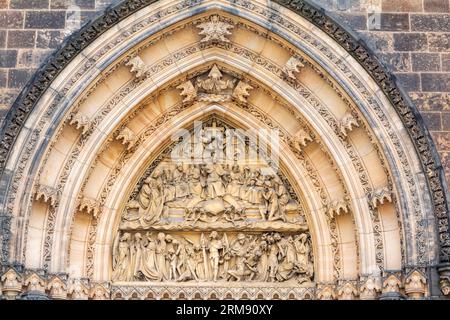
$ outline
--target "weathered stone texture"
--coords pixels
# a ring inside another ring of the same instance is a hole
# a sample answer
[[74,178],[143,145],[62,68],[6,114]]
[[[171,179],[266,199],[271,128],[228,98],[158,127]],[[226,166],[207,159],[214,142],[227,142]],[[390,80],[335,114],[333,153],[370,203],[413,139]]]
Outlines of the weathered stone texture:
[[[405,88],[418,108],[423,112],[440,152],[450,152],[449,148],[444,142],[450,135],[448,115],[450,100],[450,0],[382,0],[376,1],[354,0],[314,0],[317,4],[334,13],[338,20],[352,29],[367,43],[379,58],[396,76],[399,81]],[[70,34],[73,24],[74,12],[80,11],[79,25],[83,24],[110,5],[119,1],[117,0],[0,0],[0,117],[4,114],[31,75],[52,51],[61,44],[66,34]],[[440,126],[436,125],[438,113],[442,113]],[[371,25],[371,19],[380,24]],[[446,156],[443,161],[450,158]]]

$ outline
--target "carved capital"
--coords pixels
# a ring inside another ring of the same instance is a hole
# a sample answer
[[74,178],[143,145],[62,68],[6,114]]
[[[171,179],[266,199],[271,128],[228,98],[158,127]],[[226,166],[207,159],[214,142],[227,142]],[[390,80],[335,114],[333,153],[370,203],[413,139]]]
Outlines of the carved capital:
[[49,296],[53,299],[57,299],[62,300],[67,299],[67,286],[66,282],[61,279],[61,278],[57,276],[53,276],[48,283],[47,289],[49,290]]
[[382,289],[382,293],[380,297],[380,300],[399,300],[404,299],[403,295],[401,293],[402,282],[401,278],[401,274],[400,272],[396,272],[388,275],[383,282]]
[[89,296],[89,288],[88,281],[83,279],[72,279],[70,282],[69,289],[68,293],[71,295],[71,299],[76,300],[87,300]]
[[94,300],[109,300],[110,298],[110,292],[108,283],[95,283],[91,289],[89,297]]
[[4,273],[0,279],[2,283],[2,291],[4,295],[5,295],[7,299],[13,299],[21,292],[22,288],[22,278],[20,274],[13,268],[10,268]]
[[450,263],[439,265],[438,269],[440,280],[439,282],[442,293],[446,296],[450,295]]
[[27,292],[38,293],[43,293],[45,294],[46,285],[46,281],[42,276],[35,272],[33,272],[26,275],[24,283]]
[[347,282],[339,287],[337,294],[339,300],[355,300],[358,295],[358,291],[353,282]]
[[336,296],[335,292],[332,286],[326,285],[327,286],[322,286],[318,288],[317,297],[318,299],[323,300],[333,300],[337,297]]
[[360,299],[363,300],[373,300],[377,298],[377,294],[380,292],[381,288],[379,281],[375,277],[369,276],[362,284],[360,287]]
[[405,281],[405,292],[409,298],[414,299],[419,299],[423,297],[425,295],[426,289],[427,280],[423,273],[418,271],[419,270],[414,270],[408,274]]

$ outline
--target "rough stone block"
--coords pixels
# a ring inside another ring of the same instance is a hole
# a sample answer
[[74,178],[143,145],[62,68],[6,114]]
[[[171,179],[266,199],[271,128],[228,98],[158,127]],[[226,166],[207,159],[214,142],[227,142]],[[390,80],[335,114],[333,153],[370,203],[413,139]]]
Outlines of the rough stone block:
[[7,84],[7,70],[5,69],[0,69],[0,88],[5,88]]
[[423,0],[424,10],[426,12],[449,12],[449,1],[447,0]]
[[35,31],[31,31],[11,30],[13,31],[8,31],[8,42],[7,44],[8,48],[33,48],[35,44],[36,33]]
[[446,33],[440,34],[429,33],[428,36],[429,51],[434,52],[450,52],[450,33]]
[[436,53],[411,53],[412,67],[412,71],[416,72],[419,71],[439,71],[440,69],[440,55]]
[[422,87],[422,91],[429,92],[450,92],[450,73],[422,73],[421,75]]
[[[443,112],[441,116],[442,118],[442,130],[449,131],[450,131],[450,112]],[[450,141],[449,142],[450,144]]]
[[8,3],[7,0],[0,0],[0,9],[6,9],[8,7]]
[[34,71],[34,70],[30,69],[26,68],[28,69],[10,69],[8,75],[8,87],[11,88],[15,88],[22,89],[26,84],[32,75]]
[[26,13],[25,22],[25,28],[36,29],[63,29],[65,26],[65,11],[31,11]]
[[19,50],[18,54],[17,63],[17,68],[37,68],[42,65],[42,64],[45,60],[50,54],[53,50],[50,49],[46,50],[35,50],[37,49],[31,50]]
[[442,53],[441,58],[442,71],[449,72],[450,72],[450,54],[443,54]]
[[0,13],[0,29],[22,29],[23,25],[23,13],[19,11],[3,11],[1,12]]
[[13,9],[47,9],[49,6],[49,0],[10,0],[10,8]]
[[408,92],[416,91],[420,91],[420,78],[419,74],[415,73],[400,73],[395,75],[398,80],[398,81],[403,88]]
[[6,46],[6,30],[0,30],[0,48],[5,48]]
[[17,50],[0,50],[0,68],[10,68],[15,67],[17,60]]
[[76,1],[70,0],[51,0],[50,7],[52,9],[67,9],[73,6],[77,6],[81,9],[94,9],[95,7],[95,0],[74,0]]
[[21,90],[13,89],[6,89],[4,90],[0,90],[0,105],[8,105],[8,106],[12,105],[12,104],[17,97],[20,91]]
[[380,30],[385,31],[408,31],[410,27],[409,24],[409,14],[392,14],[382,13],[381,15],[381,19]]
[[366,30],[367,28],[367,15],[362,13],[339,13],[338,16],[342,22],[349,26],[354,30]]
[[439,112],[423,112],[421,115],[427,127],[430,131],[441,131],[441,113]]
[[397,51],[426,51],[428,47],[427,40],[427,35],[424,33],[395,33],[393,37],[394,37],[394,49]]
[[362,36],[367,45],[373,49],[375,51],[382,51],[386,52],[393,51],[393,34],[391,33],[383,33],[369,32],[365,32],[360,34],[362,35]]
[[391,70],[395,72],[410,72],[411,70],[411,61],[409,53],[380,53],[380,57],[381,59],[390,69]]
[[421,12],[423,8],[422,7],[422,0],[383,0],[382,3],[382,11],[385,12]]
[[450,32],[450,14],[430,14],[426,15],[420,14],[412,14],[411,17],[411,31],[430,31],[435,32],[437,31]]
[[[433,132],[432,135],[434,141],[438,150],[446,151],[450,151],[450,131],[446,131],[448,132]],[[447,128],[447,130],[450,129],[450,128]],[[444,129],[445,130],[446,130],[445,126]]]
[[412,100],[419,109],[419,110],[430,111],[437,111],[450,110],[450,93],[435,93],[415,92],[411,92],[410,96]]
[[54,30],[56,31],[50,31],[46,30],[44,31],[37,31],[37,35],[36,46],[38,48],[57,48],[62,42],[64,38],[64,35],[62,31]]

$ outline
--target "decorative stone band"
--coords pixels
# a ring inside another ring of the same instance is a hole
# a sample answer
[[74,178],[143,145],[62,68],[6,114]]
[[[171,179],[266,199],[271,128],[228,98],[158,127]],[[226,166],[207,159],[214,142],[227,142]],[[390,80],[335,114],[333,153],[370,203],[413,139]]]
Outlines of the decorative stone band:
[[[358,40],[332,19],[319,9],[305,0],[275,0],[280,4],[292,10],[318,27],[339,43],[344,48],[360,63],[380,86],[393,104],[401,117],[420,155],[424,170],[427,174],[428,182],[433,194],[434,209],[439,227],[440,253],[440,262],[450,262],[450,237],[448,227],[448,203],[443,171],[436,150],[419,114],[413,105],[397,87],[395,79],[386,72],[380,63],[361,40]],[[26,120],[41,96],[51,83],[73,58],[104,32],[132,14],[146,6],[156,2],[156,0],[126,0],[111,8],[108,8],[103,15],[88,24],[70,38],[66,45],[56,52],[54,54],[47,64],[41,67],[16,101],[8,113],[0,133],[0,174],[4,173],[5,167],[15,141]],[[82,127],[86,125],[81,118],[73,121],[77,126]],[[217,22],[211,20],[212,25]],[[216,27],[212,26],[214,31]],[[223,37],[222,41],[227,38]],[[3,240],[7,241],[8,237]]]
[[[269,286],[258,283],[229,283],[225,286],[220,284],[207,282],[203,283],[155,282],[150,283],[138,282],[93,282],[85,278],[70,279],[66,274],[49,274],[42,270],[26,270],[17,267],[8,267],[0,277],[0,298],[12,299],[43,299],[102,300],[113,299],[120,300],[187,299],[191,300],[202,299],[251,299],[255,300],[276,299],[287,300],[291,299],[352,300],[394,299],[419,299],[428,298],[429,294],[426,284],[428,280],[424,269],[418,268],[402,271],[387,272],[382,278],[378,278],[370,276],[362,277],[358,280],[339,281],[339,283],[325,283],[300,285],[273,283]],[[446,281],[446,290],[443,294],[448,294],[449,288],[449,279],[448,274],[445,279],[441,277],[441,281]]]

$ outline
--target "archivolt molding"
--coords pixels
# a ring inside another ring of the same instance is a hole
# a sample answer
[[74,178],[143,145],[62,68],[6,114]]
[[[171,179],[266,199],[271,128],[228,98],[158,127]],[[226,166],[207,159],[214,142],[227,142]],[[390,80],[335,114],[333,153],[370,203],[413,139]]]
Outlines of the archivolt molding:
[[[409,191],[406,197],[411,205],[408,207],[413,208],[415,222],[412,225],[412,230],[408,231],[417,235],[417,252],[409,253],[406,259],[410,261],[413,255],[417,253],[417,262],[424,263],[430,258],[426,256],[427,250],[425,242],[431,231],[424,228],[422,222],[424,212],[422,204],[424,200],[418,197],[417,188],[417,181],[427,179],[432,191],[435,212],[438,220],[441,246],[441,262],[446,262],[448,258],[448,226],[447,205],[445,199],[445,188],[440,177],[442,173],[438,171],[435,159],[428,143],[426,134],[407,106],[401,95],[375,60],[366,53],[361,45],[348,36],[338,27],[329,22],[329,18],[323,16],[311,6],[303,1],[296,1],[288,5],[301,11],[303,16],[324,30],[351,52],[374,77],[379,83],[394,105],[399,111],[421,155],[422,164],[426,167],[426,177],[415,178],[412,172],[419,169],[410,166],[415,160],[408,158],[412,155],[404,153],[404,145],[396,134],[395,128],[389,121],[382,108],[383,100],[381,96],[375,97],[357,76],[350,73],[356,70],[349,68],[346,64],[350,59],[344,63],[336,58],[330,51],[317,40],[306,34],[305,40],[310,40],[317,47],[323,46],[321,51],[337,66],[341,67],[342,71],[348,74],[350,79],[364,98],[365,103],[372,106],[379,117],[393,145],[402,166],[401,171],[394,173],[409,183]],[[77,50],[84,48],[87,43],[77,42],[76,37],[72,44],[64,48],[66,56],[59,55],[61,64],[48,66],[36,78],[34,83],[22,97],[20,101],[21,107],[14,107],[8,118],[8,125],[3,130],[0,163],[5,164],[9,153],[9,149],[20,129],[24,120],[37,102],[40,97],[40,108],[48,101],[52,101],[50,105],[37,116],[36,126],[32,129],[21,133],[23,142],[24,135],[29,134],[25,151],[20,151],[20,156],[18,150],[11,154],[12,158],[19,157],[16,168],[7,167],[7,175],[12,170],[14,175],[10,184],[12,192],[7,195],[6,211],[9,216],[3,221],[3,225],[8,230],[19,227],[11,225],[12,214],[17,203],[14,192],[20,192],[27,189],[20,185],[23,175],[36,169],[36,163],[29,170],[27,160],[34,159],[33,152],[40,142],[42,132],[47,131],[48,121],[52,118],[55,111],[61,107],[57,106],[62,102],[68,105],[71,101],[62,101],[63,97],[71,91],[71,86],[84,77],[84,73],[88,72],[87,76],[93,76],[101,72],[97,69],[92,67],[101,57],[110,52],[127,37],[145,27],[145,24],[141,24],[131,32],[126,31],[118,38],[102,48],[91,58],[74,58],[80,61],[86,59],[86,64],[80,63],[81,68],[66,84],[63,90],[57,89],[57,83],[52,84],[53,89],[48,89],[42,99],[40,95],[53,80],[60,71],[72,58]],[[73,149],[71,159],[76,158],[92,133],[106,114],[97,115],[95,119],[90,122],[86,122],[86,117],[75,109],[69,116],[68,122],[82,131],[82,137],[77,148]],[[376,206],[386,200],[395,201],[396,197],[389,199],[394,188],[388,171],[385,167],[389,184],[382,189],[371,190],[369,186],[365,191],[370,205],[372,216],[375,221],[374,228],[379,228],[376,224],[377,219]],[[54,203],[50,207],[47,219],[47,226],[46,245],[52,248],[53,231],[56,218],[60,219],[63,217],[55,216],[58,205],[59,199],[46,198],[46,193],[41,193],[39,197],[43,197]],[[102,19],[114,18],[107,22],[106,26],[116,23],[125,11],[117,10],[125,7],[134,1],[128,1],[112,11],[106,13]],[[250,9],[260,15],[269,14],[270,10],[261,10],[258,4],[237,0],[236,4],[246,10]],[[9,260],[9,254],[8,250],[10,237],[9,232],[2,236],[3,246],[2,257],[3,263]],[[343,141],[347,139],[346,134],[352,130],[341,131],[343,119],[332,125],[339,139],[346,145]],[[276,21],[287,28],[305,34],[297,26],[278,16]],[[163,16],[183,9],[184,3],[163,9]],[[91,298],[100,297],[105,297],[109,294],[99,289],[94,289]],[[224,42],[215,44],[215,46],[232,51],[232,43]],[[333,294],[328,294],[335,289],[326,287],[319,296],[324,297],[333,297]],[[87,26],[82,32],[85,36],[88,29],[95,32],[101,29],[98,19],[97,23],[97,29],[92,29],[92,25]],[[64,173],[59,179],[58,186],[63,186],[68,178]],[[287,75],[288,81],[294,81],[287,72],[283,72],[280,67],[276,72],[280,75]],[[50,254],[47,250],[43,255],[47,267],[50,260]],[[111,74],[118,68],[119,63],[104,73]],[[89,236],[91,242],[95,243],[95,232],[91,231]],[[396,167],[390,158],[386,159],[393,171]],[[22,233],[15,241],[20,243],[22,236],[26,242],[26,235]],[[382,257],[377,252],[377,264],[382,265]],[[390,282],[386,280],[386,292],[391,292]],[[138,3],[138,7],[146,5],[146,1],[135,1],[134,4]],[[408,208],[402,203],[401,212],[408,212]],[[90,230],[95,230],[95,226],[98,222],[95,218]],[[192,1],[188,4],[201,6],[200,2]],[[294,78],[299,69],[291,69]],[[362,168],[360,164],[354,162],[355,169]],[[363,181],[364,173],[361,171],[359,180]],[[395,189],[403,190],[402,186],[396,184]],[[306,96],[312,94],[301,88]],[[149,22],[155,21],[155,16],[146,21]],[[378,243],[378,250],[382,250],[382,244]],[[356,116],[355,123],[361,123]],[[351,150],[347,148],[349,156],[351,157]],[[71,166],[70,159],[65,165]],[[138,86],[142,83],[138,81],[134,84]],[[348,83],[346,89],[352,91]],[[380,156],[379,147],[375,148]],[[61,120],[62,112],[57,117]],[[94,36],[88,36],[88,38],[94,39]],[[356,126],[350,124],[350,129]],[[56,195],[61,190],[57,188]],[[93,256],[93,251],[87,254]],[[162,62],[162,66],[168,62]],[[293,66],[301,66],[294,63]],[[361,110],[367,110],[364,106]],[[393,183],[399,183],[395,179]],[[433,210],[429,206],[427,210]],[[224,5],[220,3],[219,8]],[[367,131],[365,124],[363,128]],[[403,219],[408,220],[409,216]],[[58,246],[53,250],[58,250]],[[282,1],[283,5],[287,3]],[[127,142],[129,148],[130,142]],[[66,244],[57,244],[63,246]],[[130,150],[134,149],[133,145]]]

